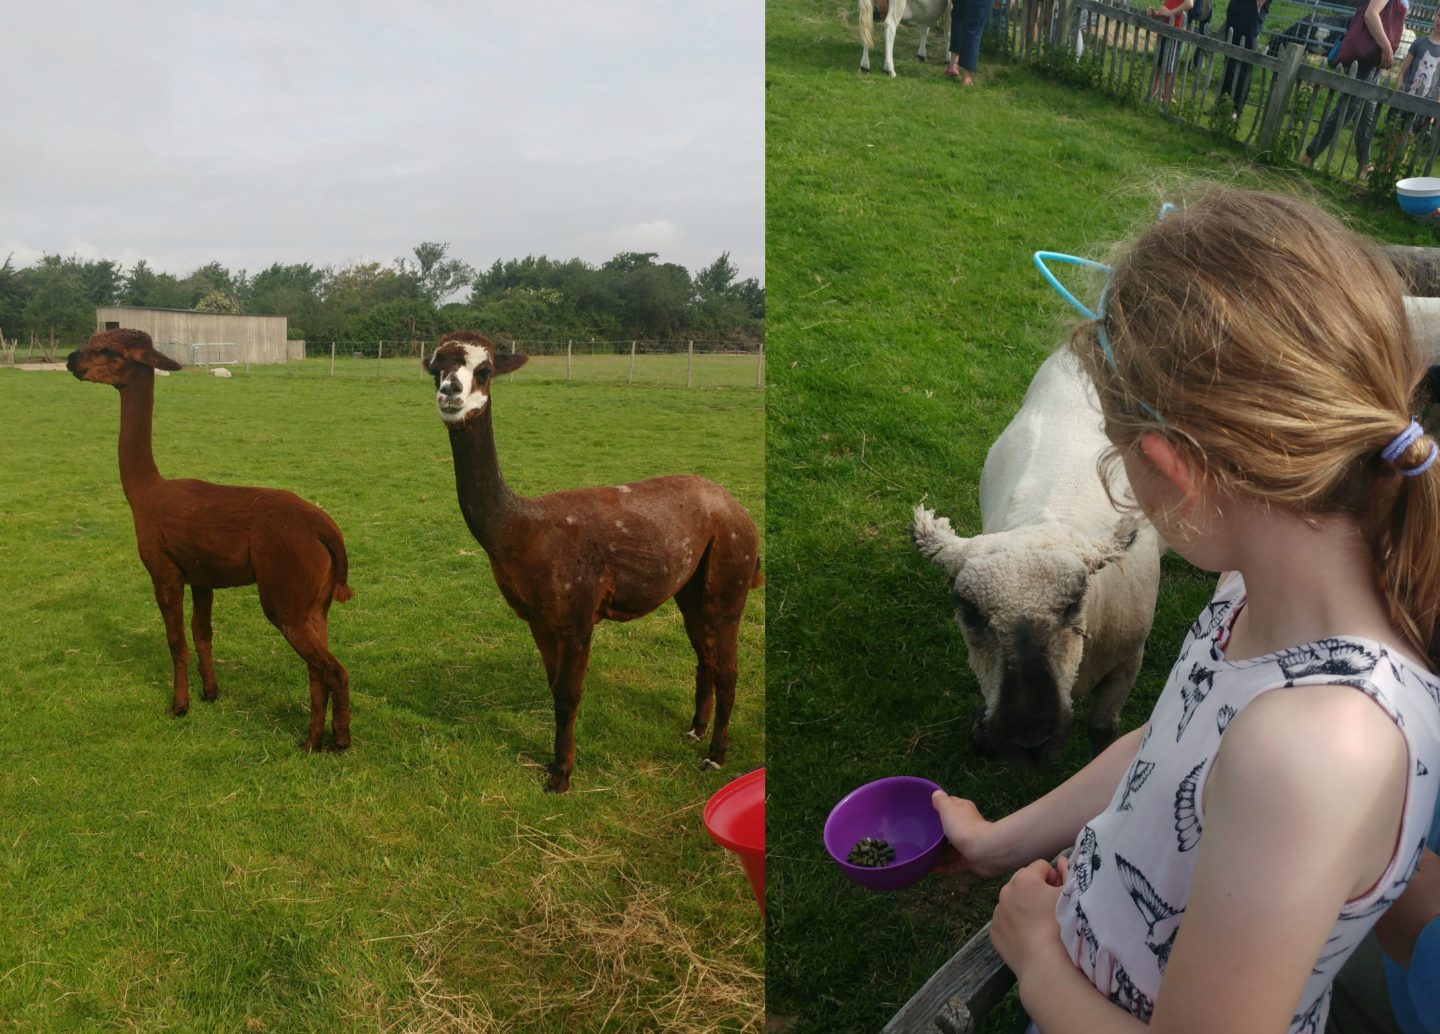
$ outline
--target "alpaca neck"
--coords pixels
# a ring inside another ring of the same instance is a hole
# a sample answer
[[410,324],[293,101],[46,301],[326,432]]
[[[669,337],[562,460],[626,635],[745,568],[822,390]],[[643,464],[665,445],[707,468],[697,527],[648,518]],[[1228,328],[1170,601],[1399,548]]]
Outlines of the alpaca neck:
[[449,427],[458,498],[462,512],[473,535],[488,550],[502,523],[519,512],[522,500],[510,490],[501,473],[494,438],[489,406],[485,410],[462,425]]
[[154,392],[154,374],[145,368],[120,389],[121,411],[119,438],[119,461],[121,481],[127,498],[133,503],[138,493],[161,480],[152,453],[152,423]]

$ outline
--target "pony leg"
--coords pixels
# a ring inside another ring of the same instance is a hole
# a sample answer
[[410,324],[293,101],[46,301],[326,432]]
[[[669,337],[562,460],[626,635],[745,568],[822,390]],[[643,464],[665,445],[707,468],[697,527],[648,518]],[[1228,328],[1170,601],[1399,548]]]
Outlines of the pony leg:
[[192,611],[191,630],[203,686],[203,699],[212,702],[218,698],[219,690],[214,671],[212,657],[212,631],[211,618],[213,599],[213,589],[193,585],[192,590]]
[[887,18],[885,25],[885,55],[884,70],[891,78],[896,76],[893,58],[893,50],[896,31],[896,22]]
[[153,588],[166,630],[166,635],[173,666],[173,687],[171,713],[175,717],[183,717],[188,711],[188,648],[185,636],[183,607],[184,595],[184,583],[178,580],[166,581],[153,579]]
[[927,56],[926,43],[929,30],[929,26],[922,26],[920,29],[919,43],[916,56],[917,61],[924,63],[928,60]]

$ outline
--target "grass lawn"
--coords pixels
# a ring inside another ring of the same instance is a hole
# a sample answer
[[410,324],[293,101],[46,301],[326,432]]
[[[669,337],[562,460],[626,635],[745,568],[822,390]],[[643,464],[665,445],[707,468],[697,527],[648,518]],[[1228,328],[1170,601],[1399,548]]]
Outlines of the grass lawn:
[[[631,623],[598,628],[580,720],[574,790],[562,798],[541,793],[554,722],[540,659],[524,624],[509,611],[458,511],[447,435],[433,409],[433,387],[413,360],[395,377],[302,377],[276,366],[222,380],[190,370],[156,382],[155,455],[162,474],[290,488],[326,509],[346,533],[354,599],[331,610],[331,648],[352,674],[354,749],[341,756],[299,752],[309,702],[303,665],[261,614],[253,586],[216,593],[214,650],[222,697],[170,719],[170,663],[162,625],[137,549],[116,466],[117,393],[61,374],[0,370],[0,394],[11,431],[0,465],[0,598],[7,603],[0,650],[0,1027],[30,1030],[262,1031],[759,1030],[763,996],[763,925],[738,861],[704,834],[700,808],[722,783],[764,763],[764,589],[751,595],[741,636],[740,681],[726,773],[699,772],[703,749],[683,740],[693,706],[693,656],[674,606]],[[507,480],[522,494],[685,471],[725,483],[764,527],[763,393],[752,388],[704,391],[534,379],[501,380],[495,392],[497,439]]]
[[[974,758],[967,737],[978,694],[940,572],[919,556],[907,538],[912,506],[922,499],[970,533],[978,529],[977,481],[987,448],[1015,411],[1034,370],[1061,338],[1070,314],[1030,264],[1037,248],[1092,255],[1152,219],[1176,180],[1193,178],[1321,192],[1335,205],[1355,205],[1343,191],[1293,173],[1251,166],[1233,145],[1091,93],[1076,91],[985,53],[975,89],[942,78],[941,41],[923,67],[912,60],[915,32],[905,29],[896,45],[898,78],[859,75],[854,6],[837,0],[773,0],[767,9],[768,569],[769,923],[766,1008],[786,1028],[803,1032],[875,1031],[989,915],[997,888],[992,882],[930,878],[905,891],[875,895],[845,881],[825,856],[820,830],[832,804],[857,784],[888,774],[923,774],[998,817],[1046,791],[1088,760],[1079,719],[1070,751],[1057,763],[1037,770]],[[1127,730],[1143,722],[1190,622],[1208,597],[1213,579],[1168,556],[1147,663],[1122,719]],[[1388,207],[1351,207],[1357,226],[1388,242],[1434,244],[1434,234]],[[1010,1017],[1001,1013],[987,1027],[1004,1031]]]

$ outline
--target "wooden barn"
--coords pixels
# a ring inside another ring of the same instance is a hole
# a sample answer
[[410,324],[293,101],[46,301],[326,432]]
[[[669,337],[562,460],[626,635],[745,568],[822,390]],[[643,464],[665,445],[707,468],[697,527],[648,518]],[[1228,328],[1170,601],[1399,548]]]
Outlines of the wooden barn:
[[124,328],[141,330],[149,334],[158,350],[185,365],[261,364],[280,363],[304,357],[304,341],[287,341],[288,319],[282,316],[235,315],[178,309],[118,306],[96,308],[96,330]]

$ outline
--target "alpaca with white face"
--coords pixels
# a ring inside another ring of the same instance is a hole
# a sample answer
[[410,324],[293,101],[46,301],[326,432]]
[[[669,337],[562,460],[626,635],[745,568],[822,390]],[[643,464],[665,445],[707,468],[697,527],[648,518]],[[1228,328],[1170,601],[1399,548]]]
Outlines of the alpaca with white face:
[[574,729],[595,624],[602,619],[625,621],[645,615],[673,597],[697,657],[694,712],[687,736],[698,741],[714,716],[709,752],[701,767],[718,769],[724,762],[736,683],[739,626],[749,590],[761,584],[758,530],[745,509],[723,487],[702,478],[684,475],[653,478],[624,485],[566,490],[531,498],[515,495],[502,478],[494,439],[490,393],[494,376],[518,370],[529,358],[523,354],[501,354],[484,335],[462,330],[445,336],[422,365],[434,377],[436,409],[449,431],[460,509],[472,533],[487,553],[496,582],[510,607],[527,623],[544,663],[556,713],[555,744],[547,791],[566,792],[574,765]]

